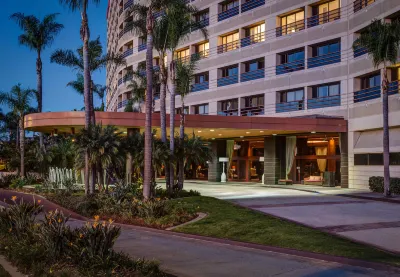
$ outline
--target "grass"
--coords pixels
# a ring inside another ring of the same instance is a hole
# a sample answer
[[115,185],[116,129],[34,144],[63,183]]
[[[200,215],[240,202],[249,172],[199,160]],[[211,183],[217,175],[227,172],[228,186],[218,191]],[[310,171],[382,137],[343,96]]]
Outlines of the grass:
[[0,265],[0,277],[11,277],[11,275],[5,270],[3,266]]
[[241,207],[228,202],[209,197],[192,197],[179,200],[196,206],[198,211],[208,213],[207,217],[195,223],[180,227],[173,231],[212,237],[229,239],[237,241],[254,243],[271,246],[294,249],[312,252],[376,262],[385,263],[400,266],[400,256],[385,252],[372,247],[355,242],[317,230],[300,225]]

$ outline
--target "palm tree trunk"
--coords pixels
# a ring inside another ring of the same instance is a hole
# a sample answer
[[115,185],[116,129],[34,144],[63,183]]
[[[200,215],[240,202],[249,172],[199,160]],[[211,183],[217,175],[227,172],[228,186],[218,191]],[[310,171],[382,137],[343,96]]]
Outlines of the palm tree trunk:
[[178,182],[179,190],[181,190],[183,189],[184,177],[184,122],[185,118],[184,109],[184,100],[182,96],[182,111],[180,117],[180,131],[179,144],[182,152],[182,156],[180,157],[179,158],[179,169]]
[[85,151],[85,164],[84,175],[85,189],[85,193],[86,195],[90,194],[90,187],[89,182],[90,184],[90,178],[89,173],[90,175],[89,160],[89,155],[88,151]]
[[95,119],[94,101],[93,85],[94,86],[92,79],[91,81],[91,74],[90,76],[90,84],[91,82],[90,91],[90,106],[91,122],[92,124],[96,124]]
[[[164,63],[164,58],[162,58],[162,62],[161,66],[162,74],[160,92],[160,110],[161,132],[161,139],[163,143],[167,143],[167,139],[166,120],[166,98],[167,80],[166,71]],[[165,173],[166,189],[168,190],[170,186],[170,176],[169,172],[170,168],[169,163],[165,163]]]
[[382,106],[383,110],[383,150],[384,172],[384,194],[387,198],[391,195],[390,186],[390,180],[389,157],[389,152],[390,154],[389,145],[389,120],[388,91],[388,84],[387,69],[385,64],[384,69],[384,76],[382,85],[383,95],[383,102]]
[[23,122],[23,116],[19,121],[20,140],[20,177],[23,178],[25,177],[25,163],[24,159],[25,155],[25,149],[24,145],[25,133]]
[[20,138],[19,133],[19,128],[17,125],[16,132],[16,149],[19,149],[19,136]]
[[175,92],[176,88],[175,84],[176,64],[174,60],[172,60],[170,64],[170,76],[171,80],[170,103],[170,149],[171,153],[170,166],[170,186],[169,191],[171,194],[174,184],[174,179],[175,171],[174,162],[175,140]]
[[153,79],[153,25],[154,21],[153,14],[153,10],[149,9],[147,13],[146,23],[147,33],[147,40],[146,63],[146,74],[147,82],[146,91],[145,112],[146,116],[145,121],[145,142],[144,165],[144,173],[143,192],[143,196],[145,200],[149,199],[151,195],[152,169],[152,141],[153,137],[152,130],[152,117]]
[[96,175],[97,169],[96,171],[96,166],[94,163],[91,168],[91,172],[90,189],[90,194],[94,194],[95,193],[96,181],[97,177],[96,179]]
[[[37,80],[38,106],[38,112],[41,113],[43,108],[43,102],[42,104],[43,99],[42,84],[42,67],[41,52],[37,50],[36,72],[37,74]],[[43,133],[39,133],[39,137],[40,147],[43,148],[44,148],[43,136]]]

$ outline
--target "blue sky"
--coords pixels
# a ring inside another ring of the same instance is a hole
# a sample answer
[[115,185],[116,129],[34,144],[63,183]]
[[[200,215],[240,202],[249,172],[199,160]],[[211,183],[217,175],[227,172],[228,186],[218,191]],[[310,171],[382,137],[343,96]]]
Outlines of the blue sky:
[[[64,24],[64,28],[51,47],[46,50],[42,55],[43,67],[43,111],[67,111],[75,109],[79,109],[83,107],[83,97],[79,95],[66,85],[70,81],[76,79],[76,73],[70,69],[59,65],[50,63],[50,56],[53,51],[60,48],[65,49],[76,49],[82,45],[79,34],[80,22],[79,13],[73,13],[59,4],[58,0],[2,0],[2,6],[0,10],[1,41],[0,46],[0,67],[1,71],[0,84],[0,91],[9,91],[13,85],[20,83],[26,88],[31,88],[36,89],[36,53],[30,50],[26,47],[18,44],[18,35],[22,33],[15,22],[8,19],[12,13],[21,12],[27,15],[34,15],[40,18],[49,13],[60,13],[57,21]],[[107,0],[102,0],[99,6],[90,5],[89,10],[89,21],[92,39],[100,36],[103,46],[104,52],[106,49],[106,31],[107,23],[106,18]],[[105,69],[92,75],[95,83],[101,84],[105,84]],[[100,100],[96,98],[95,105],[99,106]],[[3,112],[8,110],[5,106],[2,107]]]

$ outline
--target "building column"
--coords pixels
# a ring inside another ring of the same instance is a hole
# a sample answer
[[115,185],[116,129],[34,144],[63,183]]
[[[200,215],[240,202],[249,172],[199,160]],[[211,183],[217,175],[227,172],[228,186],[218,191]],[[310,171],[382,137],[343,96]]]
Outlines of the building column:
[[349,186],[349,175],[348,154],[348,133],[341,133],[339,134],[340,146],[340,151],[341,155],[340,168],[341,178],[340,182],[342,188],[348,188]]
[[[126,165],[126,176],[125,174],[126,183],[129,184],[132,182],[132,157],[130,153],[127,154]],[[136,133],[140,133],[140,129],[138,128],[127,128],[127,136],[132,136],[136,134]]]
[[273,185],[278,184],[278,179],[286,179],[285,175],[286,173],[286,163],[285,158],[286,148],[285,150],[286,144],[286,137],[275,136],[273,137],[266,137],[264,140],[264,184],[269,185]]
[[[221,180],[222,168],[222,164],[218,161],[220,157],[226,157],[226,140],[217,140],[219,141],[215,141],[211,142],[210,147],[213,154],[213,160],[209,162],[208,167],[208,181],[211,182],[220,182]],[[227,168],[225,170],[226,174],[227,172]]]

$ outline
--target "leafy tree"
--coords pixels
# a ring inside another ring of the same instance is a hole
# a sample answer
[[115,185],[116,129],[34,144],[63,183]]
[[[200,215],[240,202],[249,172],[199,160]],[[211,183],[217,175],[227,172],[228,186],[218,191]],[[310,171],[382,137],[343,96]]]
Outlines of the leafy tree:
[[[37,83],[38,103],[38,112],[42,112],[43,95],[42,88],[42,64],[41,55],[43,51],[53,43],[56,37],[64,27],[62,24],[56,22],[57,13],[47,15],[41,20],[32,15],[26,15],[22,13],[15,13],[11,15],[11,19],[17,23],[23,32],[18,38],[20,44],[28,47],[37,53],[36,64]],[[43,135],[40,133],[40,144],[43,148]]]
[[383,143],[384,177],[384,194],[387,198],[391,195],[390,188],[389,152],[389,117],[388,92],[389,82],[387,74],[387,67],[396,63],[400,47],[400,20],[395,20],[389,24],[380,20],[373,20],[371,24],[367,28],[353,44],[353,48],[361,47],[365,48],[375,67],[378,68],[383,65],[383,73],[382,84],[383,100],[382,104],[383,116]]
[[37,91],[30,89],[23,89],[20,84],[13,87],[10,92],[0,92],[0,104],[5,104],[11,109],[13,114],[18,118],[19,131],[20,165],[20,174],[21,178],[25,178],[25,140],[24,117],[25,115],[33,111],[31,104],[32,99],[38,100],[38,96]]

